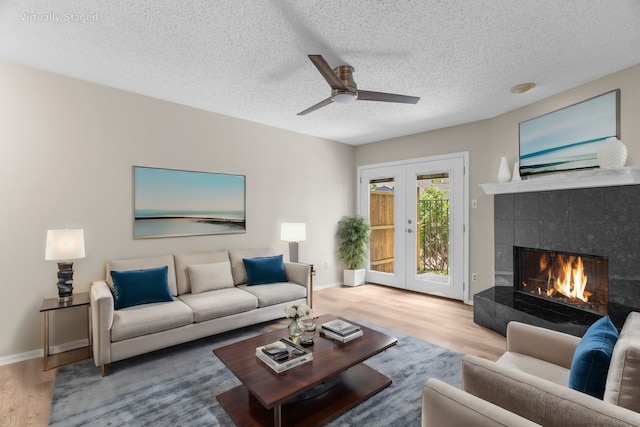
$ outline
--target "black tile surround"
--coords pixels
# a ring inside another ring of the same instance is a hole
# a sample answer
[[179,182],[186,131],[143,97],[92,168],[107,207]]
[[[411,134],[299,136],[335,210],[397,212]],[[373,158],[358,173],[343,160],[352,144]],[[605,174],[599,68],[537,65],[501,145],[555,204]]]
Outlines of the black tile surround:
[[577,310],[549,309],[546,305],[538,306],[540,298],[518,295],[513,292],[513,247],[517,246],[607,256],[609,260],[609,315],[619,329],[630,311],[640,311],[640,185],[622,186],[494,195],[494,241],[495,287],[474,295],[474,322],[505,335],[506,325],[510,320],[517,320],[581,336],[587,328],[598,316]]

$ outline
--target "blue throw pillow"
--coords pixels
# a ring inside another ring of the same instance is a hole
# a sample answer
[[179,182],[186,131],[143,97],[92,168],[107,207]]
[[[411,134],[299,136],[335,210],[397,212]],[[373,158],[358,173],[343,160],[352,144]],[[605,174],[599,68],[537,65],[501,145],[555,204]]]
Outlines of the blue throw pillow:
[[158,302],[168,302],[173,301],[169,288],[168,281],[168,266],[141,270],[121,271],[111,271],[111,275],[114,286],[115,308],[116,310],[137,305]]
[[247,273],[247,285],[257,285],[278,282],[286,282],[287,280],[282,255],[276,256],[252,258],[243,258],[243,262]]
[[608,371],[614,347],[619,335],[617,330],[607,315],[597,321],[589,327],[576,348],[570,369],[569,386],[571,388],[601,399],[603,398]]

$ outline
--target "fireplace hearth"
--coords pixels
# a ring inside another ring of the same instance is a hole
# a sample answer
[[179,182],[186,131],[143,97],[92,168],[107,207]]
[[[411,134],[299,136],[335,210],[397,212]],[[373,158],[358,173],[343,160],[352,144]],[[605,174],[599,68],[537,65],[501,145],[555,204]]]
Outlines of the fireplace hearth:
[[[625,185],[613,187],[602,187],[494,195],[494,256],[495,274],[493,287],[474,295],[474,322],[505,335],[508,321],[515,320],[581,336],[591,323],[607,314],[619,329],[630,311],[640,311],[640,217],[637,212],[640,201],[640,185]],[[561,260],[565,261],[565,276],[572,276],[568,284],[569,296],[558,296],[556,282],[562,282],[566,277],[550,277],[544,265]],[[518,257],[524,258],[531,271],[517,272]],[[532,252],[527,255],[514,255],[517,248],[526,248]],[[542,260],[529,260],[531,254],[545,254]],[[586,275],[586,283],[579,282]]]

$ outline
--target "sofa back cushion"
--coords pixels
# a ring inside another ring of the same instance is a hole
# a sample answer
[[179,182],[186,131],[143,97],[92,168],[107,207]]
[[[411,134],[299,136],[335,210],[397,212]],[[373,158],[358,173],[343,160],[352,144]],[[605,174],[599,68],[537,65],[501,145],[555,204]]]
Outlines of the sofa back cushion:
[[640,412],[640,313],[635,312],[631,312],[628,316],[622,329],[614,349],[605,388],[604,401],[623,407],[627,408],[636,412]]
[[191,292],[194,294],[221,289],[234,287],[233,279],[231,274],[230,261],[203,264],[196,264],[187,266],[188,277],[191,288]]
[[178,296],[192,292],[191,286],[186,268],[191,265],[208,264],[229,261],[229,253],[226,251],[213,251],[211,252],[204,252],[184,254],[174,255],[175,263],[177,287]]
[[161,256],[111,261],[106,263],[106,281],[113,292],[114,287],[111,275],[111,271],[123,271],[142,270],[152,268],[167,266],[167,276],[169,288],[171,295],[176,296],[178,295],[176,280],[176,273],[173,255],[161,255]]
[[275,255],[274,251],[268,248],[258,248],[254,249],[229,250],[229,256],[231,263],[232,273],[235,285],[243,284],[247,283],[247,276],[243,260],[245,258],[265,257]]

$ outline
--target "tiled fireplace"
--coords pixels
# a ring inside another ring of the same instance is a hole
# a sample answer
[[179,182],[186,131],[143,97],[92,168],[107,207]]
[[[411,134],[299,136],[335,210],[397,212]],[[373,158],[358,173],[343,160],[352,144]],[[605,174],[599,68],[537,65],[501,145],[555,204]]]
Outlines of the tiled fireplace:
[[[517,320],[581,336],[589,325],[603,315],[608,314],[619,328],[629,312],[640,309],[640,185],[617,186],[494,195],[494,237],[495,287],[474,295],[474,321],[505,335],[508,321]],[[518,270],[518,262],[525,267]],[[566,292],[559,291],[565,286]]]

